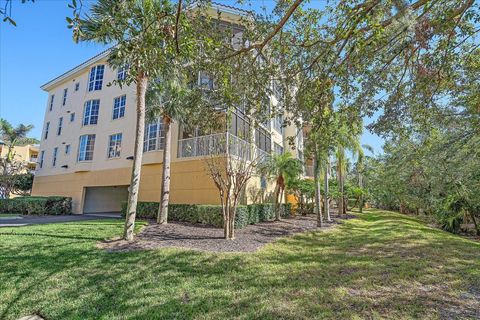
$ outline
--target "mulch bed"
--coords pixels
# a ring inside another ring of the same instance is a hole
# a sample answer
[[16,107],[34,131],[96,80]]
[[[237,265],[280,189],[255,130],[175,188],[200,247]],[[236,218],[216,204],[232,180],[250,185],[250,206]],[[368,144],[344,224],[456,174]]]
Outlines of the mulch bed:
[[[279,238],[284,237],[303,232],[317,230],[316,215],[308,215],[306,216],[300,216],[284,219],[278,222],[264,222],[254,225],[250,225],[245,228],[235,232],[235,240],[227,240],[223,239],[223,229],[195,224],[176,222],[172,222],[166,225],[160,225],[152,223],[142,229],[133,242],[129,242],[122,240],[111,240],[99,243],[97,247],[110,251],[146,250],[171,247],[193,249],[212,252],[253,252],[265,245],[275,241]],[[348,216],[341,219],[333,213],[331,223],[325,222],[322,230],[330,228],[340,223],[342,219],[356,217],[354,216]]]

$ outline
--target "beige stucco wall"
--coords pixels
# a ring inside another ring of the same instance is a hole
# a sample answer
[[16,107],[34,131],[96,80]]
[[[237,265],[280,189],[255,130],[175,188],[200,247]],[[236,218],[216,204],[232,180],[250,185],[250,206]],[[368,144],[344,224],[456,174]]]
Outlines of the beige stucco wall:
[[[38,146],[32,145],[27,145],[23,146],[15,146],[14,148],[15,160],[19,161],[23,161],[27,164],[28,168],[34,170],[36,165],[36,158],[38,155]],[[0,157],[6,157],[8,150],[7,146],[3,145],[0,145]]]
[[[83,202],[85,194],[85,187],[102,186],[125,186],[130,184],[130,167],[122,168],[90,171],[44,176],[36,176],[32,194],[44,196],[52,195],[69,196],[73,198],[73,212],[77,214],[83,213]],[[171,188],[170,199],[171,203],[184,204],[219,204],[219,193],[208,172],[208,168],[205,159],[189,160],[172,163],[171,170]],[[142,171],[139,195],[139,201],[159,201],[162,172],[162,164],[143,165]],[[254,176],[246,188],[247,202],[251,202],[249,194],[250,188],[260,188],[260,177]],[[274,182],[269,180],[266,193],[271,193],[274,189]]]

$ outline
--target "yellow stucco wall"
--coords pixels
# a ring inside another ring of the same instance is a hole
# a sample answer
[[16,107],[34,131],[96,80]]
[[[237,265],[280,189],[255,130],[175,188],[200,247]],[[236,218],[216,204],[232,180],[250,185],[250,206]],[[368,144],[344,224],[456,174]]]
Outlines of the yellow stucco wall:
[[[35,176],[32,195],[46,196],[50,195],[69,196],[73,198],[73,213],[83,213],[83,207],[84,187],[99,186],[125,186],[130,184],[130,168],[118,168],[116,169],[100,170],[43,176]],[[208,175],[206,165],[204,160],[191,160],[172,163],[171,168],[171,192],[170,197],[171,203],[217,204],[219,201],[217,189]],[[144,165],[142,169],[139,197],[139,201],[159,201],[162,172],[162,164],[155,164],[153,165]]]

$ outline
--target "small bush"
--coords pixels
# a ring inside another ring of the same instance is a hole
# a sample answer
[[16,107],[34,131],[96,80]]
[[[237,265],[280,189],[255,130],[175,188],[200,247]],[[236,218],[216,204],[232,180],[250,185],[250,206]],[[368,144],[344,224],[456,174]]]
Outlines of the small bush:
[[[223,227],[223,220],[222,209],[220,205],[203,205],[181,204],[170,204],[169,207],[168,219],[172,221],[188,222],[193,223],[209,225],[217,227]],[[271,221],[275,219],[274,204],[261,204],[241,205],[237,206],[237,210],[235,220],[235,228],[239,229],[243,228],[249,224],[254,224],[265,221]],[[159,206],[159,202],[137,202],[137,217],[145,219],[156,219]],[[280,207],[281,217],[287,217],[291,215],[291,204],[282,204]],[[122,205],[122,215],[126,216],[126,201]]]
[[53,197],[21,197],[9,199],[0,199],[0,213],[9,213],[27,215],[62,215],[71,214],[72,202],[71,198],[67,197],[51,196]]

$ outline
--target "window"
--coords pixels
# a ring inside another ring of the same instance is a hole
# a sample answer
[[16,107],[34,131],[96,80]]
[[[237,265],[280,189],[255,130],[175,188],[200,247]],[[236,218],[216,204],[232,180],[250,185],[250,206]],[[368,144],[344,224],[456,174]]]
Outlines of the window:
[[70,122],[73,122],[75,119],[75,113],[71,113],[70,116]]
[[75,83],[75,91],[79,91],[80,83]]
[[108,158],[116,158],[120,157],[121,147],[122,137],[122,133],[117,133],[119,134],[110,135],[109,141],[108,154]]
[[63,95],[62,106],[65,106],[66,104],[68,89],[69,88],[65,88],[63,92]]
[[146,125],[145,128],[144,145],[143,150],[144,152],[148,151],[159,150],[163,149],[164,145],[164,129],[163,122],[159,119]]
[[71,146],[72,145],[68,144],[66,145],[65,146],[65,152],[64,150],[65,155],[69,155],[70,153]]
[[124,117],[125,112],[126,96],[127,95],[123,95],[114,99],[113,116],[113,120]]
[[54,99],[55,95],[52,94],[50,98],[49,112],[50,111],[54,110],[53,109],[53,107]]
[[280,145],[276,143],[274,143],[274,149],[275,153],[279,155],[284,153],[284,148]]
[[204,72],[200,72],[199,77],[198,85],[202,88],[206,89],[210,89],[210,90],[214,88],[214,84],[213,79],[208,73]]
[[101,90],[102,88],[104,72],[104,65],[98,65],[91,68],[89,78],[88,91],[92,91]]
[[41,151],[40,155],[39,168],[42,168],[43,166],[45,151]]
[[49,130],[50,122],[47,122],[45,128],[44,136],[44,140],[46,140],[48,138]]
[[269,153],[271,152],[271,137],[269,133],[265,130],[262,128],[256,128],[255,131],[255,145],[260,149]]
[[95,140],[95,136],[96,135],[93,134],[89,135],[82,135],[80,138],[79,148],[78,155],[78,161],[91,161],[93,158]]
[[63,117],[60,117],[58,122],[57,135],[61,135],[63,123]]
[[265,190],[267,187],[267,180],[265,176],[263,175],[261,176],[260,177],[260,186],[262,190]]
[[275,116],[273,126],[276,131],[280,133],[284,132],[283,131],[283,115],[280,114]]
[[251,136],[250,129],[250,122],[248,118],[240,113],[241,112],[236,112],[232,114],[231,119],[229,130],[230,133],[244,140],[248,141],[250,136]]
[[98,100],[90,100],[85,103],[83,125],[90,125],[97,124],[99,111],[100,100],[96,99]]
[[117,76],[117,80],[125,80],[127,75],[128,67],[128,65],[125,65],[118,68]]
[[58,147],[55,147],[53,150],[52,165],[54,167],[56,166],[58,151]]

